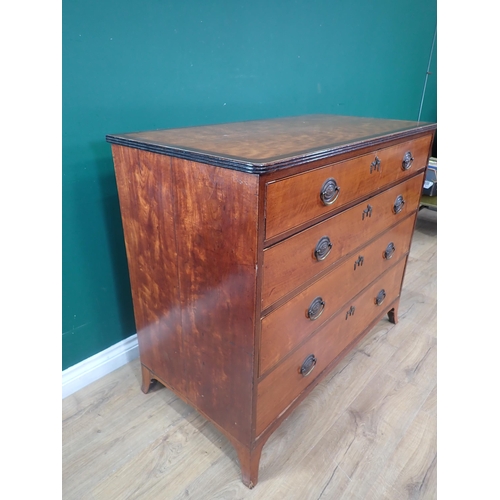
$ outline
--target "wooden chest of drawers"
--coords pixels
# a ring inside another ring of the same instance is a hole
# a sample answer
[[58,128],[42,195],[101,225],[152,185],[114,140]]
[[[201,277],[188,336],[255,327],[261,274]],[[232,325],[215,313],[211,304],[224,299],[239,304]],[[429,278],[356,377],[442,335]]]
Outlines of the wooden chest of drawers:
[[160,381],[205,416],[231,441],[238,453],[244,483],[250,487],[256,485],[262,445],[282,421],[383,316],[396,323],[401,288],[427,162],[435,129],[435,124],[326,115],[308,116],[106,136],[112,146],[128,260],[143,377],[142,390],[147,393],[152,380]]

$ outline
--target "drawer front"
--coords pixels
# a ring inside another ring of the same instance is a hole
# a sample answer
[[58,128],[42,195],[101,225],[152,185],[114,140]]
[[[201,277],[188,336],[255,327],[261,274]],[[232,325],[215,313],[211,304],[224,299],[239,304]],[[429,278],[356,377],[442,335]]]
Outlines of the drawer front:
[[[263,310],[279,299],[333,264],[339,259],[347,255],[385,229],[395,224],[417,209],[419,203],[424,174],[420,174],[361,203],[273,246],[264,251],[262,302]],[[399,211],[395,212],[396,201],[401,196],[404,203],[396,204]],[[328,246],[324,244],[325,238],[329,241]],[[321,259],[329,250],[329,253]]]
[[382,273],[395,264],[408,252],[415,219],[414,214],[403,221],[354,254],[322,278],[311,285],[280,307],[263,318],[261,322],[260,365],[260,376],[268,371],[288,353],[322,325],[342,306],[352,297],[367,286]]
[[[403,259],[363,292],[347,304],[345,308],[329,322],[324,325],[318,332],[279,365],[259,383],[258,388],[256,434],[260,435],[300,394],[349,344],[357,338],[370,323],[383,313],[387,312],[387,308],[399,295],[406,259]],[[376,300],[382,290],[386,293],[382,303],[377,305]],[[315,366],[307,362],[312,355],[315,360]],[[305,373],[301,374],[301,368]]]
[[[403,179],[417,171],[425,168],[430,146],[431,136],[425,136],[387,148],[378,150],[367,154],[268,184],[266,188],[266,240],[334,210],[348,203],[365,196],[392,183]],[[409,160],[406,164],[405,159]]]

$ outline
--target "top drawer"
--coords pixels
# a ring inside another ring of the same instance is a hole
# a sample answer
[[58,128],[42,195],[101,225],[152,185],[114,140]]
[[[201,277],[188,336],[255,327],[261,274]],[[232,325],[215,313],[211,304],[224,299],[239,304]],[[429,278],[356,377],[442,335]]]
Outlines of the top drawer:
[[425,168],[430,146],[431,134],[370,153],[270,183],[266,187],[266,240],[334,210],[361,197],[366,196],[421,169]]

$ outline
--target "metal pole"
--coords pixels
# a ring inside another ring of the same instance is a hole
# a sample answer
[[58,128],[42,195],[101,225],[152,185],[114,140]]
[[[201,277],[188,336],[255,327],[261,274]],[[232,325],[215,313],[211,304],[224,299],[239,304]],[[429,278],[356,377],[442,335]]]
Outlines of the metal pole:
[[433,39],[431,50],[429,57],[428,65],[426,74],[422,96],[418,116],[418,121],[420,121],[421,114],[423,106],[425,94],[427,83],[428,77],[430,73],[430,67],[436,38],[437,26],[436,26]]

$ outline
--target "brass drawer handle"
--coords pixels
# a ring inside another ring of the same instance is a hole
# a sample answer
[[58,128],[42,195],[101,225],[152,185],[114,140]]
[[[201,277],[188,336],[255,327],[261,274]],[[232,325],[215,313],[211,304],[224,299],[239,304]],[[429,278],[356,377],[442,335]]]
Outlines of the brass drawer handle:
[[340,192],[340,188],[334,178],[328,178],[324,183],[321,189],[320,196],[321,200],[324,205],[330,205],[334,203],[337,199]]
[[402,169],[405,170],[405,171],[410,169],[414,160],[414,158],[412,155],[411,151],[407,151],[404,156],[403,158],[402,165]]
[[386,249],[383,254],[384,259],[388,260],[391,259],[396,249],[394,244],[395,243],[391,242],[387,245]]
[[321,261],[325,259],[329,254],[333,246],[328,236],[323,236],[318,242],[316,246],[314,251],[314,255],[317,261]]
[[349,316],[353,316],[355,312],[355,307],[351,305],[351,306],[347,312],[346,313],[346,320],[347,320]]
[[381,305],[386,297],[386,293],[384,289],[380,290],[380,291],[375,299],[375,303],[377,306]]
[[313,321],[319,318],[323,312],[325,308],[325,304],[324,300],[320,297],[316,297],[311,303],[308,309],[307,313],[307,317],[312,321]]
[[305,377],[309,375],[313,370],[317,362],[317,359],[314,354],[310,354],[304,361],[300,369],[300,374]]
[[393,210],[395,214],[397,214],[401,212],[405,203],[405,201],[402,195],[399,195],[396,199],[394,203]]
[[377,171],[380,172],[381,166],[381,160],[376,155],[374,160],[370,165],[370,175],[373,171]]

